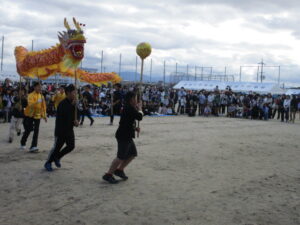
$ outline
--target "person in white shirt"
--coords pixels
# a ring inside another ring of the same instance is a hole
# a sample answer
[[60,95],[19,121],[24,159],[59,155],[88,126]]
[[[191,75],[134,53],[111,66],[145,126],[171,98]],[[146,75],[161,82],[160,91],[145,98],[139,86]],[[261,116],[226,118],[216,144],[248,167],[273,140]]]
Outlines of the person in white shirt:
[[200,92],[199,97],[198,95],[199,103],[199,116],[204,114],[204,110],[206,102],[206,97],[203,92]]
[[180,111],[180,114],[182,109],[183,108],[181,107],[185,107],[185,103],[184,104],[184,106],[183,106],[183,102],[184,102],[183,98],[185,99],[186,93],[183,87],[181,87],[181,88],[178,92],[178,104],[177,113],[179,113]]
[[207,98],[207,101],[210,106],[212,106],[214,98],[215,97],[213,93],[210,93]]
[[284,107],[285,119],[287,123],[289,120],[289,115],[291,103],[291,100],[289,95],[287,95],[285,100],[284,101],[283,105]]

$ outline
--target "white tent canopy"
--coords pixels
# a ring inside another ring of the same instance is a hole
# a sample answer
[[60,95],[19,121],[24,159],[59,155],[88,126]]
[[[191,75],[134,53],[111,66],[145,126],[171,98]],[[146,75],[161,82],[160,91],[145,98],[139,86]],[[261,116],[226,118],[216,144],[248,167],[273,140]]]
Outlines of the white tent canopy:
[[289,89],[288,91],[287,89],[286,95],[300,95],[300,89]]
[[206,90],[210,91],[214,90],[217,85],[219,90],[225,90],[229,86],[233,92],[246,92],[265,93],[278,94],[282,94],[285,92],[284,89],[280,88],[278,84],[274,83],[265,83],[243,82],[231,82],[211,81],[181,81],[173,87],[176,89],[180,89],[182,86],[184,89],[191,90]]

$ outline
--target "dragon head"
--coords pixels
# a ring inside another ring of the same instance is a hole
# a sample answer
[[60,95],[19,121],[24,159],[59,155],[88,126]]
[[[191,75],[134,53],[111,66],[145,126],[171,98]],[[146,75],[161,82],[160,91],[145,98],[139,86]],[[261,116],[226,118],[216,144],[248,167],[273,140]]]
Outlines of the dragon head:
[[74,24],[76,28],[77,29],[71,29],[65,17],[64,21],[64,25],[67,29],[67,33],[65,30],[63,33],[59,32],[58,38],[61,44],[67,53],[73,60],[78,61],[82,60],[84,56],[84,45],[86,42],[86,40],[84,36],[83,31],[81,28],[81,24],[76,21],[74,17],[73,20]]

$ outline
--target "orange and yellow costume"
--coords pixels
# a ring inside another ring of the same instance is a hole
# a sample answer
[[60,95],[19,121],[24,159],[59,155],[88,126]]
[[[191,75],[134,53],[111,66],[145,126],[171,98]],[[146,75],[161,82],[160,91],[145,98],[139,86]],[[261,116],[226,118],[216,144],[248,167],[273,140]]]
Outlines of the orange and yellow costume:
[[49,49],[38,51],[29,51],[25,48],[21,46],[17,46],[15,49],[16,64],[18,73],[22,76],[32,78],[37,77],[41,79],[46,79],[50,76],[56,74],[60,74],[64,76],[75,78],[75,75],[81,81],[97,85],[106,84],[110,82],[116,83],[121,81],[121,78],[115,73],[91,73],[77,68],[84,56],[84,44],[87,43],[80,25],[73,17],[73,21],[76,29],[71,29],[66,19],[64,20],[64,24],[67,29],[67,32],[59,33],[58,37],[60,42],[61,43]]

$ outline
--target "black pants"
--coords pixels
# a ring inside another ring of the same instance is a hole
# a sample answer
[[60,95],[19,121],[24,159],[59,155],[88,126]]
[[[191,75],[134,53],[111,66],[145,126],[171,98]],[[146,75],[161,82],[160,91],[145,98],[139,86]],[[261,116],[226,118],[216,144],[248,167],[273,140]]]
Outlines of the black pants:
[[281,108],[278,112],[280,116],[281,120],[281,122],[284,122],[284,118],[285,112],[284,108]]
[[86,109],[82,111],[81,114],[81,120],[80,124],[82,125],[84,121],[85,116],[87,116],[89,118],[90,122],[94,121],[92,117],[91,116],[90,110],[88,109]]
[[[54,145],[50,153],[49,154],[47,162],[51,162],[50,163],[56,160],[60,160],[63,156],[71,152],[75,147],[75,138],[73,130],[70,134],[60,136],[56,136]],[[65,143],[66,145],[61,151],[61,149]]]
[[284,108],[285,118],[286,122],[290,121],[289,120],[290,108],[286,108],[285,110]]
[[37,147],[39,131],[40,121],[40,119],[36,119],[27,117],[25,117],[23,121],[24,131],[21,141],[21,145],[25,147],[28,137],[32,131],[34,132],[32,141],[31,145],[31,149],[33,147]]

